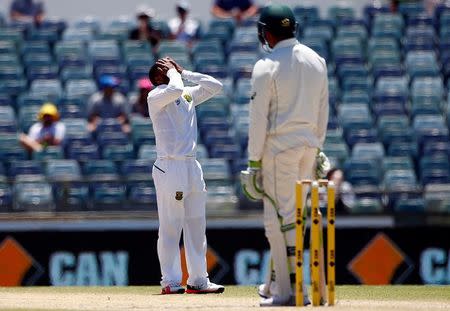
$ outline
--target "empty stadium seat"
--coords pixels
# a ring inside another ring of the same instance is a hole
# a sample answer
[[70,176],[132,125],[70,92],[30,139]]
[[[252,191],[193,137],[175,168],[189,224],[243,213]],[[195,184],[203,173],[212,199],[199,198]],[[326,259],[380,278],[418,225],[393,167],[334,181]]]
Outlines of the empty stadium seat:
[[374,159],[378,161],[381,161],[385,154],[384,146],[380,143],[356,143],[352,151],[352,157],[357,158],[363,158]]
[[90,181],[117,181],[119,177],[117,168],[114,162],[109,160],[93,160],[85,163],[83,167],[83,175]]
[[27,154],[24,149],[19,143],[17,134],[5,134],[0,135],[0,160],[4,163],[11,161],[18,160],[25,160],[28,158]]
[[62,149],[61,146],[48,146],[39,152],[33,152],[32,157],[33,160],[43,161],[57,159],[62,159],[64,158],[64,154]]
[[411,51],[407,53],[405,61],[406,67],[408,72],[411,77],[426,76],[438,76],[439,74],[440,68],[437,62],[436,56],[434,51]]
[[43,171],[41,166],[39,162],[35,161],[12,161],[9,167],[8,175],[15,178],[19,175],[42,175]]
[[231,186],[208,186],[208,190],[206,202],[207,210],[208,213],[215,212],[215,214],[220,214],[224,215],[229,214],[233,214],[234,210],[236,209],[238,200],[235,194],[234,188],[230,185]]
[[203,171],[203,175],[208,188],[211,186],[227,186],[231,185],[232,178],[229,166],[225,159],[204,159],[200,161]]
[[379,169],[379,163],[370,158],[366,158],[352,157],[345,162],[344,167],[344,171],[346,178],[351,184],[356,186],[363,185],[379,185],[381,177],[381,173]]
[[397,14],[387,13],[381,13],[383,14],[378,14],[374,17],[372,27],[372,35],[375,37],[392,37],[396,39],[400,39],[402,35],[404,25],[404,21],[401,15]]
[[152,145],[147,145],[145,144],[141,146],[138,152],[138,157],[139,159],[143,159],[155,161],[157,157],[156,150],[156,146]]
[[396,170],[413,170],[414,168],[413,163],[411,157],[405,156],[388,156],[383,159],[382,168],[383,166],[383,171]]
[[52,160],[47,162],[46,169],[46,174],[48,179],[52,181],[76,181],[81,179],[81,172],[80,167],[77,161],[73,160]]
[[93,192],[93,202],[94,206],[98,209],[110,210],[111,209],[115,210],[119,209],[120,210],[125,207],[126,199],[126,189],[124,185],[118,184],[113,184],[103,183],[94,187]]
[[362,198],[357,200],[355,205],[351,208],[350,207],[349,212],[352,214],[358,215],[362,215],[381,214],[383,211],[383,206],[380,200],[379,199],[371,198]]
[[135,157],[133,147],[133,145],[128,143],[129,144],[121,145],[109,145],[102,149],[102,158],[105,159],[115,161],[123,161],[129,159],[134,159]]
[[373,122],[371,114],[368,105],[362,104],[345,104],[347,105],[342,105],[338,107],[338,118],[344,130],[349,130],[350,128],[355,129],[355,128],[362,129],[371,129]]
[[421,214],[424,213],[425,209],[425,203],[423,199],[419,198],[416,198],[412,199],[401,199],[397,201],[394,207],[394,211],[397,213],[417,214],[417,213]]
[[126,160],[122,163],[121,168],[121,173],[128,182],[133,181],[152,181],[152,168],[154,160],[141,158],[136,160]]
[[5,212],[9,212],[12,206],[13,198],[11,187],[6,183],[4,183],[6,182],[0,183],[0,213]]
[[142,185],[132,186],[129,192],[128,199],[133,209],[152,210],[156,210],[157,202],[156,195],[156,191],[154,187]]
[[81,145],[73,144],[72,145],[68,147],[67,156],[68,159],[71,159],[76,160],[80,162],[89,162],[93,160],[99,159],[99,149],[97,145],[92,143],[90,144],[85,144]]
[[14,201],[13,209],[16,211],[50,211],[55,208],[54,203],[51,185],[45,182],[26,182],[22,183],[16,183],[13,190],[14,196]]

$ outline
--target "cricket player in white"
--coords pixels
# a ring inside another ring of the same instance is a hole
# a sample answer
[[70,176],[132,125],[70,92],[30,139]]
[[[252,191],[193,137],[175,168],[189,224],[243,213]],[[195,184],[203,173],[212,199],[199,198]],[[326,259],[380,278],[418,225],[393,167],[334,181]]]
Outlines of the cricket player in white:
[[[273,4],[262,9],[258,25],[258,33],[261,43],[272,52],[256,63],[252,75],[252,99],[250,104],[249,153],[249,171],[256,175],[262,174],[262,188],[264,192],[264,222],[266,235],[269,241],[275,274],[275,290],[265,299],[261,300],[260,306],[290,305],[294,302],[291,278],[295,276],[295,261],[295,181],[302,179],[311,179],[315,177],[316,157],[325,140],[328,117],[328,92],[327,69],[325,60],[309,48],[299,43],[295,38],[296,22],[291,9],[286,6]],[[304,301],[309,302],[306,296]]]
[[[183,230],[184,244],[189,275],[186,293],[222,293],[225,287],[209,282],[206,263],[206,251],[207,245],[205,232],[206,226],[205,212],[206,194],[206,189],[201,168],[196,158],[197,125],[195,107],[218,93],[223,85],[213,77],[185,70],[170,58],[159,59],[150,70],[149,75],[151,81],[156,87],[148,94],[148,107],[156,138],[157,159],[154,165],[152,173],[156,187],[159,222],[159,235],[157,247],[162,276],[162,294],[171,294],[184,293],[185,289],[181,285],[182,276],[179,243]],[[198,85],[191,87],[185,87],[182,78]]]

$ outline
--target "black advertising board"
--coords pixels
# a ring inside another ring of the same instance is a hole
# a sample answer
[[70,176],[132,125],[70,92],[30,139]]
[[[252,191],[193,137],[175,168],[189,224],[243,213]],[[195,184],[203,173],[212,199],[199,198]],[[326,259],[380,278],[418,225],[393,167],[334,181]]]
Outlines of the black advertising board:
[[[157,230],[84,231],[42,231],[0,232],[0,285],[10,286],[23,285],[157,285],[160,277],[159,264],[156,252]],[[450,284],[450,227],[413,227],[407,228],[370,229],[360,228],[338,228],[336,232],[337,284]],[[270,259],[267,242],[262,228],[250,228],[246,229],[209,229],[207,233],[208,237],[208,268],[212,280],[226,284],[257,284],[263,281]],[[305,277],[308,282],[308,269],[305,268]],[[304,263],[308,262],[308,251]]]

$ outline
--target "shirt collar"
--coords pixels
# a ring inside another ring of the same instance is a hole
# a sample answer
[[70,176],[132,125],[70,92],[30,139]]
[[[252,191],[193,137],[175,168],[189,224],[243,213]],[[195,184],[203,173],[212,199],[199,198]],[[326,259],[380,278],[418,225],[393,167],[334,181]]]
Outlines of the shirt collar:
[[292,46],[298,43],[298,40],[295,38],[290,38],[288,39],[287,39],[280,41],[274,46],[273,50],[274,50],[290,46]]

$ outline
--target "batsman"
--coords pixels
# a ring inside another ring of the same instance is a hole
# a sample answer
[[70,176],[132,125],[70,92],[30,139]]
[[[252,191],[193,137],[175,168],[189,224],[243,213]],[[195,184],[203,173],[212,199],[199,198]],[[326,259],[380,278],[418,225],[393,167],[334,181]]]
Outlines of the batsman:
[[[252,95],[250,105],[250,119],[248,152],[249,158],[248,169],[242,173],[243,191],[253,199],[263,198],[265,233],[270,245],[275,279],[271,285],[265,284],[261,286],[259,292],[262,298],[260,306],[274,306],[293,305],[295,300],[293,287],[295,283],[295,184],[297,180],[316,178],[316,159],[325,140],[328,118],[328,89],[327,68],[325,60],[310,48],[298,42],[295,36],[297,25],[293,12],[288,6],[274,4],[262,8],[258,24],[258,34],[259,40],[268,54],[254,65],[252,76]],[[305,290],[305,304],[310,304]]]

